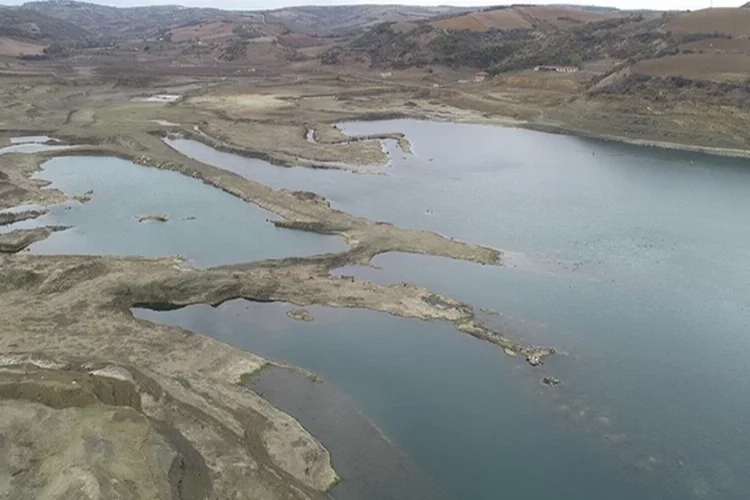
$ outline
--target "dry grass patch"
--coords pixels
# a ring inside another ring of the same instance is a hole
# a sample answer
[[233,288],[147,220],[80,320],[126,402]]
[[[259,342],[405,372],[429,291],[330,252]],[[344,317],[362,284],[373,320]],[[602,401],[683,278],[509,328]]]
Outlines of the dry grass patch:
[[750,53],[750,38],[719,38],[715,39],[706,39],[693,42],[682,45],[682,48],[694,50],[712,50],[729,51]]
[[219,111],[231,118],[246,118],[253,115],[262,114],[266,112],[288,108],[295,105],[293,102],[283,99],[284,95],[264,94],[245,94],[239,93],[237,94],[205,95],[189,98],[187,102],[193,106],[215,111]]
[[493,11],[473,13],[467,15],[450,18],[434,22],[433,25],[442,29],[465,29],[475,31],[485,31],[491,29],[529,29],[533,27],[531,23],[522,16],[519,12],[514,9],[501,9]]
[[736,81],[743,81],[750,77],[750,56],[739,54],[684,54],[643,61],[637,63],[634,68],[635,72],[661,77],[674,76],[681,76],[692,79],[723,81],[729,80]]
[[4,55],[13,57],[17,57],[21,55],[39,55],[43,53],[45,46],[37,43],[20,41],[5,37],[0,37],[0,55]]
[[750,36],[750,9],[726,8],[715,8],[685,13],[671,20],[665,24],[664,29],[677,33],[711,33],[715,32],[727,34],[734,36]]

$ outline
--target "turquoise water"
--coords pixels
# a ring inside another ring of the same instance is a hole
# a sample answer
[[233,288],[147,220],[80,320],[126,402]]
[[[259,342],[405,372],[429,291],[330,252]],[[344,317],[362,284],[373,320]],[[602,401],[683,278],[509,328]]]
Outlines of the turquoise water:
[[[568,447],[581,446],[589,460],[615,461],[632,484],[648,484],[641,493],[626,489],[631,498],[750,498],[750,373],[746,361],[750,355],[750,266],[746,262],[750,241],[745,222],[750,214],[750,162],[739,160],[494,127],[405,121],[342,124],[347,133],[405,132],[412,141],[415,155],[393,154],[387,176],[357,176],[343,172],[284,169],[263,162],[219,153],[191,141],[170,141],[186,154],[276,187],[312,190],[329,198],[335,208],[403,226],[436,230],[447,235],[512,251],[511,268],[493,268],[425,256],[384,255],[373,262],[384,269],[353,271],[381,282],[413,281],[501,313],[485,319],[527,342],[552,344],[568,354],[551,359],[543,370],[563,380],[563,385],[538,395],[533,391],[520,400],[526,412],[509,416],[523,420],[539,404],[559,422],[555,428]],[[406,446],[437,476],[454,485],[468,485],[449,467],[434,463],[435,457],[415,447]],[[590,493],[546,498],[610,498],[595,486],[595,473],[581,480]],[[488,488],[475,498],[494,498],[500,487],[488,471],[478,480]],[[521,478],[509,492],[511,498],[545,498],[520,490]],[[522,446],[494,460],[524,460]],[[531,425],[514,430],[526,438],[537,429]],[[534,457],[554,452],[551,445],[535,450]],[[553,482],[567,488],[569,481],[555,475]],[[433,432],[436,442],[451,426]],[[465,389],[475,379],[459,376]],[[456,357],[464,357],[464,347],[454,346]],[[544,462],[542,470],[548,474],[555,466]],[[569,460],[582,467],[591,467],[587,461]],[[591,438],[596,452],[581,443]],[[452,442],[442,452],[451,456]],[[576,430],[561,429],[564,421]]]
[[[342,251],[348,248],[342,238],[275,228],[268,220],[275,219],[275,215],[196,180],[174,172],[146,167],[112,157],[71,157],[55,158],[45,163],[38,177],[52,182],[51,186],[69,194],[82,194],[93,189],[93,198],[87,203],[74,202],[51,207],[50,213],[37,219],[8,226],[4,230],[29,228],[44,225],[73,226],[31,246],[32,254],[94,254],[139,255],[156,257],[180,255],[186,258],[186,266],[205,267],[264,259]],[[139,222],[138,216],[158,213],[168,216],[168,222]]]

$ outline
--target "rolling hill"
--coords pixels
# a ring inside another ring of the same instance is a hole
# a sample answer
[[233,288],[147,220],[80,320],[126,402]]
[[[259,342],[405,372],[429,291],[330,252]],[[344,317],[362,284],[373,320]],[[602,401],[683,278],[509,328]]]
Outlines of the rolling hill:
[[224,12],[218,9],[186,8],[175,6],[158,6],[121,8],[89,3],[64,0],[32,1],[23,5],[24,9],[30,10],[77,25],[100,37],[115,38],[122,38],[142,36],[151,36],[160,31],[174,26],[191,23],[196,23],[220,16]]
[[530,29],[549,32],[554,30],[568,28],[576,25],[605,20],[623,16],[624,14],[617,11],[611,12],[594,12],[577,7],[557,6],[510,6],[512,7],[497,8],[475,12],[456,17],[448,18],[433,22],[433,26],[443,29],[466,29],[476,31],[486,31],[496,29]]
[[8,37],[18,39],[22,41],[84,41],[92,35],[86,30],[75,24],[28,9],[7,7],[0,9],[0,37]]
[[[373,66],[399,68],[440,64],[458,67],[471,67],[497,73],[530,69],[542,65],[564,65],[581,66],[606,59],[610,67],[620,64],[632,65],[641,61],[656,61],[637,65],[644,73],[659,77],[677,75],[695,78],[738,80],[750,75],[750,66],[745,58],[750,58],[750,9],[718,9],[679,13],[610,11],[596,12],[575,7],[513,6],[450,17],[427,23],[382,24],[355,39],[338,50],[340,60],[346,60],[346,51],[367,56]],[[328,57],[326,61],[335,63],[336,57]]]
[[665,24],[664,28],[676,33],[704,33],[717,32],[726,34],[737,37],[744,36],[750,36],[750,9],[738,8],[715,8],[684,13]]
[[304,6],[279,9],[266,12],[267,22],[275,22],[283,24],[293,31],[312,34],[325,35],[335,35],[348,34],[386,22],[417,22],[443,16],[454,16],[459,13],[463,13],[471,9],[447,6],[429,7],[402,5],[345,5],[341,6]]
[[190,8],[173,5],[123,8],[68,0],[44,0],[25,3],[24,7],[80,26],[101,37],[127,38],[132,37],[148,37],[173,27],[197,25],[220,18],[231,20],[238,18],[252,18],[257,22],[282,25],[294,32],[318,35],[350,33],[383,22],[419,21],[441,16],[453,15],[468,10],[454,7],[429,7],[390,5],[365,5],[292,7],[265,11],[226,11],[210,8]]
[[[645,16],[639,14],[613,13],[593,13],[571,8],[513,7],[482,13],[485,21],[494,23],[492,28],[478,29],[464,21],[475,17],[460,16],[430,23],[413,24],[409,26],[382,24],[350,42],[347,48],[352,51],[366,54],[374,66],[392,66],[397,68],[433,64],[444,64],[452,66],[465,66],[497,72],[526,69],[539,65],[566,65],[606,58],[621,60],[646,58],[672,49],[681,43],[698,39],[687,35],[673,35],[661,29],[662,19],[660,14]],[[460,25],[468,26],[464,28],[445,28]]]

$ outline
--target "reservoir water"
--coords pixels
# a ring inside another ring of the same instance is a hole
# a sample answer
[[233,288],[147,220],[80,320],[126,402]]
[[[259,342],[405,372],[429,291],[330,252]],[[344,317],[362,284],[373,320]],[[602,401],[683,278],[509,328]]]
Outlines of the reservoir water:
[[[31,252],[41,254],[94,254],[139,255],[160,257],[181,255],[186,259],[186,266],[206,267],[265,259],[343,251],[348,248],[342,238],[275,228],[268,220],[277,218],[273,214],[196,180],[177,173],[138,165],[121,159],[109,157],[68,157],[56,158],[46,162],[37,177],[53,182],[51,186],[71,195],[92,191],[90,201],[83,203],[74,202],[51,207],[49,213],[39,218],[3,227],[4,231],[50,225],[73,226],[68,230],[55,233],[47,239],[32,245]],[[146,215],[165,215],[168,222],[149,221],[139,222],[139,217]]]
[[[403,226],[431,229],[450,236],[517,252],[518,268],[489,267],[431,257],[393,254],[376,257],[373,268],[336,270],[385,283],[412,281],[494,311],[482,316],[517,339],[556,346],[563,352],[535,370],[491,345],[461,334],[449,325],[401,319],[374,312],[313,307],[314,323],[297,323],[284,316],[287,305],[232,302],[215,309],[202,305],[168,312],[136,311],[140,317],[185,327],[267,356],[309,369],[346,394],[408,458],[407,467],[424,474],[424,491],[459,499],[744,499],[750,497],[750,368],[750,265],[746,263],[750,240],[745,222],[750,214],[750,162],[486,126],[396,121],[341,125],[350,133],[406,132],[413,144],[414,156],[391,150],[391,162],[382,176],[283,167],[217,152],[193,141],[168,141],[190,156],[272,186],[313,191],[330,199],[334,208]],[[41,175],[69,194],[94,190],[92,202],[53,208],[42,223],[75,225],[32,248],[57,253],[134,253],[154,255],[188,254],[199,266],[285,255],[302,255],[344,248],[340,239],[272,228],[262,211],[188,177],[109,159],[60,158],[47,163]],[[360,484],[332,492],[339,498],[417,498],[401,480],[388,481],[389,468],[373,465],[373,475],[383,474],[375,491]],[[166,212],[169,223],[137,223],[136,215]],[[560,387],[546,387],[538,382],[544,374],[562,379]]]
[[[412,281],[503,314],[486,316],[487,321],[528,342],[552,344],[569,355],[556,356],[543,369],[562,380],[564,385],[543,392],[532,405],[539,404],[578,430],[560,430],[560,436],[588,435],[601,447],[586,456],[620,463],[620,473],[645,489],[640,492],[617,488],[635,498],[750,498],[750,370],[746,361],[750,355],[750,265],[746,264],[750,241],[745,222],[750,214],[750,165],[747,161],[496,127],[406,121],[342,124],[344,131],[361,134],[404,131],[412,142],[415,155],[395,154],[385,176],[352,175],[346,172],[279,168],[264,162],[220,153],[192,141],[168,141],[188,155],[275,187],[311,190],[327,197],[335,208],[408,227],[432,229],[467,241],[487,244],[521,254],[519,268],[494,268],[430,257],[393,254],[376,257],[374,264],[382,269],[339,271],[383,282]],[[509,498],[608,498],[612,495],[594,487],[594,472],[586,479],[553,480],[562,487],[575,480],[591,487],[567,496],[520,493],[524,479],[510,479]],[[469,485],[449,467],[430,466],[428,471],[458,490]],[[481,476],[488,489],[468,498],[496,498],[494,478]],[[406,445],[421,464],[434,458]],[[532,463],[520,446],[512,452],[513,459]],[[529,455],[545,455],[558,445],[550,445]],[[527,437],[538,429],[530,425],[519,431]],[[462,376],[466,388],[477,381]],[[551,464],[539,467],[549,473]],[[457,347],[456,358],[465,352]]]
[[[292,306],[281,304],[256,304],[237,299],[215,309],[204,304],[179,310],[158,312],[139,309],[134,311],[136,317],[187,328],[273,359],[282,360],[310,370],[351,396],[358,407],[434,479],[414,481],[421,487],[380,474],[394,474],[376,450],[365,448],[348,456],[332,456],[335,468],[339,459],[345,463],[341,472],[345,482],[331,493],[339,500],[364,500],[449,498],[496,499],[605,498],[623,500],[638,498],[685,498],[672,494],[663,485],[624,471],[618,460],[595,440],[545,408],[535,392],[548,390],[522,361],[511,360],[496,347],[457,332],[450,324],[403,319],[371,311],[310,307],[315,320],[310,323],[291,320],[283,313]],[[368,489],[368,484],[348,473],[352,462],[368,465],[372,476],[368,482],[378,488]],[[405,466],[417,478],[423,477],[408,462]]]

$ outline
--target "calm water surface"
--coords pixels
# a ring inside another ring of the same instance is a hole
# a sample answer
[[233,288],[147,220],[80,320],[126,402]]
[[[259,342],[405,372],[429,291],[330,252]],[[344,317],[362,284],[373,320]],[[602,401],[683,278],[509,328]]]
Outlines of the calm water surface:
[[[270,357],[311,369],[347,394],[449,496],[464,499],[681,499],[692,498],[745,499],[750,497],[750,367],[750,265],[746,263],[750,242],[745,222],[750,214],[750,166],[748,162],[493,127],[407,121],[343,124],[350,133],[404,132],[413,140],[414,156],[388,148],[392,160],[382,176],[281,167],[217,152],[191,141],[168,141],[186,154],[272,186],[314,191],[330,199],[334,207],[360,215],[510,250],[516,254],[506,269],[430,257],[393,254],[375,258],[376,269],[339,269],[384,283],[412,281],[500,313],[484,319],[524,341],[554,345],[565,352],[536,371],[503,355],[497,348],[457,332],[449,325],[406,320],[368,311],[310,308],[317,319],[311,324],[294,322],[284,316],[284,306],[231,302],[216,310],[204,305],[162,313],[139,311],[139,316],[196,330]],[[341,239],[277,229],[265,221],[271,215],[193,179],[109,158],[58,158],[47,163],[41,176],[68,193],[95,191],[92,202],[55,207],[44,219],[17,224],[60,224],[76,226],[32,247],[39,253],[136,253],[146,255],[186,254],[196,266],[344,249]],[[137,223],[136,215],[167,213],[169,223]],[[544,373],[561,378],[564,385],[551,389],[538,384]],[[390,497],[413,497],[394,480]]]
[[[622,474],[661,486],[631,494],[631,498],[750,498],[750,370],[746,361],[750,355],[750,266],[747,262],[750,238],[745,222],[750,215],[750,165],[747,161],[632,146],[513,129],[410,121],[342,124],[348,133],[405,132],[413,142],[415,156],[393,153],[387,176],[361,176],[348,173],[279,168],[259,161],[218,153],[195,142],[171,141],[172,145],[189,155],[275,187],[312,190],[327,197],[337,209],[404,226],[431,229],[456,238],[495,246],[521,254],[510,263],[520,267],[501,269],[424,256],[384,255],[373,262],[383,270],[342,270],[385,283],[410,280],[504,314],[485,318],[526,341],[555,345],[570,355],[551,360],[545,368],[565,383],[537,402],[601,444],[600,452],[620,464]],[[433,466],[430,470],[447,482],[463,485],[452,470]],[[556,498],[602,498],[590,474],[591,493]],[[482,476],[487,488],[479,498],[492,498],[493,478]],[[524,449],[514,449],[513,459],[523,461]],[[509,497],[538,498],[531,491]],[[419,454],[419,461],[435,458]],[[528,425],[525,437],[536,430]]]
[[[51,181],[51,186],[69,194],[81,194],[93,189],[92,201],[82,204],[77,202],[51,207],[50,213],[37,219],[4,227],[5,231],[49,225],[74,226],[68,230],[56,233],[31,247],[32,253],[49,254],[102,254],[160,256],[183,255],[187,260],[187,265],[202,267],[264,259],[344,251],[347,247],[341,238],[275,228],[267,219],[276,219],[275,215],[196,180],[174,172],[140,166],[131,162],[111,157],[59,157],[46,162],[38,177]],[[148,214],[168,215],[168,222],[139,222],[137,217]]]
[[[410,484],[376,477],[377,490],[368,490],[357,484],[353,493],[334,489],[333,496],[341,500],[418,498],[495,499],[606,498],[628,500],[635,498],[673,498],[666,487],[622,470],[621,464],[593,437],[585,435],[544,407],[537,393],[551,391],[537,382],[540,375],[527,368],[522,361],[509,359],[493,346],[457,332],[450,324],[402,319],[371,311],[310,307],[316,321],[309,323],[292,321],[283,314],[292,307],[284,304],[255,304],[241,300],[229,302],[216,309],[203,305],[167,312],[135,310],[136,317],[184,327],[277,360],[283,360],[312,371],[343,390],[395,442],[442,485],[442,490],[428,489],[429,497],[408,489]],[[361,449],[359,460],[369,463],[374,475],[387,471],[373,449]]]

